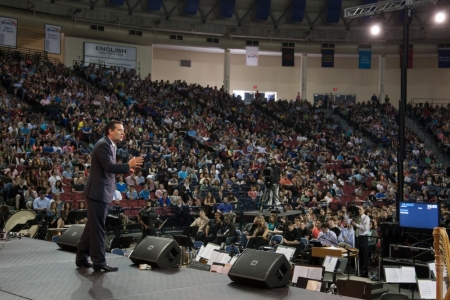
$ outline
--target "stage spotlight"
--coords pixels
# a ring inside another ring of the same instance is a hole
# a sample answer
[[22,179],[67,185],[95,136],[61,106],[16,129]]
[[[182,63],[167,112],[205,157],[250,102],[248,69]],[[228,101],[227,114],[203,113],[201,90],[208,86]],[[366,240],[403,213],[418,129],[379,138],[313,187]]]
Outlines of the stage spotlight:
[[371,31],[372,35],[378,35],[380,33],[381,29],[379,25],[374,25],[371,27]]
[[435,16],[435,19],[436,23],[443,23],[446,19],[446,14],[442,12],[438,12]]

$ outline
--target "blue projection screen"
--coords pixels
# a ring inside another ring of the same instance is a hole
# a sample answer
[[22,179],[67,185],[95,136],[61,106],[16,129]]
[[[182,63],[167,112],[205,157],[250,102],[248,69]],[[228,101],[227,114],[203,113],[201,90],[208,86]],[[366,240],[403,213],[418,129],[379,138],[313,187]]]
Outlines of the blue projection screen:
[[428,229],[432,229],[440,225],[439,213],[440,209],[438,204],[434,203],[421,203],[403,202],[399,202],[399,219],[401,227],[406,227]]

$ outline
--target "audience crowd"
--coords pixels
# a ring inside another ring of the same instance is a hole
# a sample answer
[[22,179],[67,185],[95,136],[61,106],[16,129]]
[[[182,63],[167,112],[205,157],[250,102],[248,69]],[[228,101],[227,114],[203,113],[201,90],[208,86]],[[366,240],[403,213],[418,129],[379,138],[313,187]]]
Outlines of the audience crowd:
[[[364,205],[375,233],[380,221],[395,218],[397,183],[398,112],[389,102],[335,103],[331,98],[325,104],[355,128],[345,127],[335,118],[326,114],[322,102],[314,105],[298,97],[292,101],[265,101],[257,92],[255,101],[247,105],[240,99],[226,93],[220,88],[175,81],[152,80],[151,75],[142,78],[136,71],[95,65],[56,66],[42,59],[1,57],[0,80],[5,89],[0,92],[1,133],[0,166],[2,174],[4,200],[17,209],[29,208],[48,215],[50,226],[63,226],[69,210],[85,206],[81,195],[90,167],[90,153],[96,141],[101,137],[106,123],[111,119],[122,120],[125,130],[125,140],[117,147],[118,162],[125,162],[132,156],[145,155],[145,167],[132,173],[117,176],[117,191],[115,200],[121,200],[127,217],[133,217],[135,205],[140,206],[140,200],[151,201],[151,206],[160,209],[186,206],[200,207],[205,221],[198,224],[202,239],[230,244],[238,240],[244,245],[258,248],[270,243],[270,236],[284,234],[285,244],[299,242],[301,237],[316,237],[329,229],[335,232],[338,243],[352,244],[347,235],[352,226],[347,224],[346,205]],[[426,148],[413,132],[408,131],[405,167],[405,200],[442,203],[443,218],[448,219],[447,206],[450,185],[442,165],[430,149]],[[237,215],[246,210],[254,210],[265,204],[266,199],[285,209],[299,211],[299,215],[290,220],[273,216],[268,220],[256,219],[239,233],[232,227]],[[436,136],[445,151],[449,151],[447,107],[427,108],[413,111]],[[267,168],[276,166],[281,169],[276,198],[267,192],[267,180],[263,171]]]

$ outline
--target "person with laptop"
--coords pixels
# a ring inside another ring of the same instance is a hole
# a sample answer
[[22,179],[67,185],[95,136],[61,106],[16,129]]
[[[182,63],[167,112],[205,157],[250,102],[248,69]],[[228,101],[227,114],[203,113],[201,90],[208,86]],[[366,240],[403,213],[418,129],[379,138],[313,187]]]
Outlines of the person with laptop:
[[325,222],[321,224],[321,231],[318,236],[317,240],[321,242],[322,246],[327,247],[333,246],[337,246],[338,244],[338,240],[335,233],[329,229],[329,224]]

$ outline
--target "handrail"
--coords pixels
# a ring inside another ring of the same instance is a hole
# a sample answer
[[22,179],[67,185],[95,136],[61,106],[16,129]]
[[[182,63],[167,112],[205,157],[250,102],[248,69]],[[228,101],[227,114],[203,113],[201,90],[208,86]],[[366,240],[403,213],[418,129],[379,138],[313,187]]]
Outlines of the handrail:
[[14,57],[18,55],[26,57],[30,57],[30,56],[34,57],[38,56],[40,59],[44,59],[50,62],[55,65],[63,65],[65,66],[63,62],[57,58],[48,56],[49,53],[45,51],[38,50],[27,48],[22,47],[18,47],[14,48],[9,46],[0,46],[0,51],[3,52],[6,56],[10,56]]
[[424,103],[427,102],[431,105],[440,104],[448,104],[450,103],[450,99],[440,98],[411,98],[410,104],[413,106],[416,104]]

